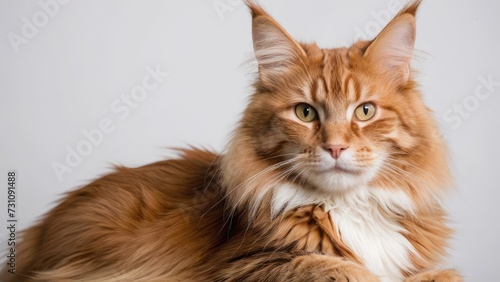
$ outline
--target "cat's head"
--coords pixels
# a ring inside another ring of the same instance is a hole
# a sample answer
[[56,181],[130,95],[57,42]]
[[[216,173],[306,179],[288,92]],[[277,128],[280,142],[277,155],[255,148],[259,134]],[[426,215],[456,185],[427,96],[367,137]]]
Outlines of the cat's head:
[[[389,186],[401,179],[411,180],[412,169],[416,166],[421,170],[434,170],[440,167],[447,171],[444,151],[431,114],[423,102],[415,84],[410,66],[416,37],[415,16],[420,0],[406,6],[372,41],[361,41],[348,48],[322,49],[315,44],[303,44],[296,41],[271,17],[261,7],[248,2],[252,15],[252,32],[255,55],[258,66],[258,76],[255,86],[256,90],[245,112],[236,137],[240,142],[240,150],[246,150],[281,173],[282,178],[312,186],[316,189],[327,192],[343,191],[356,186],[372,183]],[[415,178],[424,176],[415,174]]]

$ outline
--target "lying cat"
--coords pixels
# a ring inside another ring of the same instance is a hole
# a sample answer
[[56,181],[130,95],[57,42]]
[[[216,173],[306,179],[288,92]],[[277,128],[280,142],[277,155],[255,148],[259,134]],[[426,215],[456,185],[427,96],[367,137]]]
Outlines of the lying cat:
[[136,168],[117,167],[116,171],[66,195],[64,199],[37,224],[25,231],[18,252],[17,275],[3,272],[2,281],[36,280],[47,281],[73,280],[94,281],[440,281],[462,281],[455,270],[434,270],[442,258],[451,230],[445,225],[446,215],[439,202],[451,181],[445,146],[430,112],[423,102],[410,68],[416,33],[415,17],[420,1],[415,1],[406,6],[372,41],[361,41],[348,48],[322,49],[315,44],[299,44],[270,16],[256,4],[247,2],[252,14],[253,41],[258,70],[254,93],[225,152],[221,154],[196,149],[180,150],[180,157]]

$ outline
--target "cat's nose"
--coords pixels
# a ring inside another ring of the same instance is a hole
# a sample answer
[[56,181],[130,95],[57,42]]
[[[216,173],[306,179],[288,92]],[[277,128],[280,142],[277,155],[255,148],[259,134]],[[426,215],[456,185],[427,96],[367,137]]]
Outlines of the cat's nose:
[[339,144],[341,145],[325,145],[324,148],[325,150],[329,152],[329,153],[334,159],[338,159],[343,151],[345,151],[350,146],[343,144]]

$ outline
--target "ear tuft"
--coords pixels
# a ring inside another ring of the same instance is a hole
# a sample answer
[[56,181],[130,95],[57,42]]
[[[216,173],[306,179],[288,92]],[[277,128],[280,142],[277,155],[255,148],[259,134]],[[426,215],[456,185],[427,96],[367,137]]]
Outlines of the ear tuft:
[[421,4],[422,0],[417,0],[407,4],[398,14],[396,17],[405,14],[409,14],[414,16],[415,17]]
[[269,16],[265,10],[254,1],[250,0],[245,0],[245,3],[250,10],[252,18],[255,18],[259,16]]

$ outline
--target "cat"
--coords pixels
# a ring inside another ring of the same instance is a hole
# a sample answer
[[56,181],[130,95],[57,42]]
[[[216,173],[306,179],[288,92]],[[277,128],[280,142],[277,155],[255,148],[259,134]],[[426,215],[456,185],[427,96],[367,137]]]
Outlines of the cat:
[[359,281],[462,281],[460,274],[453,269],[435,270],[446,252],[447,240],[453,232],[446,225],[446,214],[439,202],[453,184],[447,162],[447,150],[430,111],[424,104],[410,67],[416,35],[415,16],[421,2],[417,0],[404,7],[372,41],[358,41],[348,48],[322,49],[313,43],[297,43],[263,8],[251,1],[245,1],[251,13],[253,43],[258,70],[254,92],[226,149],[221,154],[194,148],[179,150],[179,157],[135,168],[117,167],[115,171],[79,189],[70,192],[38,223],[24,232],[18,251],[16,275],[3,271],[2,281],[34,280],[39,281]]

